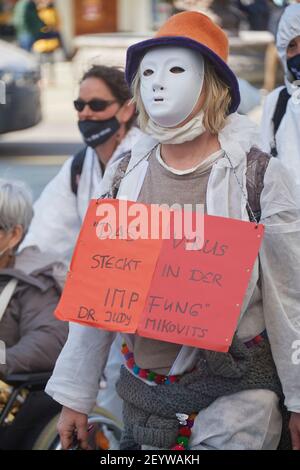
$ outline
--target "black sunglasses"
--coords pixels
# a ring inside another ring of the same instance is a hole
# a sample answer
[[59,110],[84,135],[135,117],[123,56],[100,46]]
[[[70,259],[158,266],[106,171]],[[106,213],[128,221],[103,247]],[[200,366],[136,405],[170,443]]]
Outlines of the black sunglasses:
[[97,112],[103,111],[112,104],[117,102],[116,100],[108,101],[103,100],[99,99],[93,99],[87,102],[81,99],[78,99],[74,101],[74,106],[77,111],[82,112],[84,109],[86,105],[88,105],[92,111]]

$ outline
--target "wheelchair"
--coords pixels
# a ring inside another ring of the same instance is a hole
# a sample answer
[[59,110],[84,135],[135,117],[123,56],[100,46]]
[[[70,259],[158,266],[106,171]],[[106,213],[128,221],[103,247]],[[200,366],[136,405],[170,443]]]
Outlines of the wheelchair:
[[[51,371],[46,373],[16,374],[6,376],[2,381],[6,387],[6,402],[0,410],[0,449],[29,450],[61,450],[60,439],[56,429],[61,407],[43,392],[45,387],[51,375]],[[89,433],[89,444],[92,450],[118,450],[122,431],[122,425],[116,418],[103,408],[95,407],[88,419],[88,424],[91,429]],[[9,441],[9,437],[11,442],[5,446],[2,442]],[[33,410],[33,418],[31,421],[30,410]],[[26,416],[26,424],[21,422]],[[35,398],[38,405],[35,410]]]

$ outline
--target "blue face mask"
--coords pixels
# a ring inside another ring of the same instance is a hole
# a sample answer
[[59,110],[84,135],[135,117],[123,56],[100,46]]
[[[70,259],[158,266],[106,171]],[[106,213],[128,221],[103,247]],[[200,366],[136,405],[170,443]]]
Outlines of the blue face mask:
[[287,64],[288,68],[292,75],[295,80],[300,80],[300,54],[297,54],[297,55],[287,60]]

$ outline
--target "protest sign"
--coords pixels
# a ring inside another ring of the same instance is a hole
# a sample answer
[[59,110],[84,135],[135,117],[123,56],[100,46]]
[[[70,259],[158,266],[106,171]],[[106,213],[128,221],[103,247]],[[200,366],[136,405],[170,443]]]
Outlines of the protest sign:
[[[233,219],[205,215],[204,220],[204,238],[200,246],[198,239],[193,248],[186,238],[178,238],[175,232],[175,212],[171,213],[167,239],[164,231],[159,229],[157,238],[151,237],[151,210],[154,205],[137,204],[129,201],[107,200],[98,202],[94,200],[90,204],[74,253],[64,292],[56,311],[57,318],[113,331],[136,333],[149,338],[224,352],[228,350],[235,332],[244,297],[264,233],[264,226]],[[193,212],[192,219],[197,218]],[[181,217],[182,224],[185,219]]]
[[263,226],[237,220],[209,216],[205,216],[204,228],[205,238],[202,248],[194,250],[186,250],[184,240],[164,240],[143,313],[138,329],[138,334],[149,338],[208,349],[226,352],[231,344],[241,310],[244,297],[263,236]]
[[[135,332],[138,324],[140,314],[143,309],[161,246],[161,240],[127,238],[127,221],[121,221],[119,200],[106,200],[99,203],[94,199],[90,204],[78,239],[67,278],[63,294],[55,313],[58,318],[67,321],[71,321],[112,331]],[[134,203],[128,203],[129,208]],[[109,223],[104,221],[110,219]],[[107,216],[104,220],[103,215]]]

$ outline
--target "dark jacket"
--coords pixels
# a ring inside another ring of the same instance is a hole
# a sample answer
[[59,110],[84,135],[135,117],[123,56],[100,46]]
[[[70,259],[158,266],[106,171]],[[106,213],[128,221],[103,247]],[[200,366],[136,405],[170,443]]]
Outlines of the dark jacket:
[[49,255],[42,253],[36,248],[28,247],[17,255],[14,268],[0,269],[0,292],[11,278],[18,278],[18,284],[4,315],[0,323],[0,340],[5,342],[6,348],[6,365],[0,365],[0,377],[7,374],[16,373],[51,371],[67,337],[68,329],[67,324],[56,319],[53,314],[61,293],[61,288],[58,282],[59,272],[62,274],[64,267],[52,259]]
[[16,31],[18,37],[22,34],[26,33],[32,36],[37,38],[39,36],[41,28],[45,26],[44,22],[40,18],[38,14],[37,8],[33,0],[19,0],[14,9],[13,21]]

